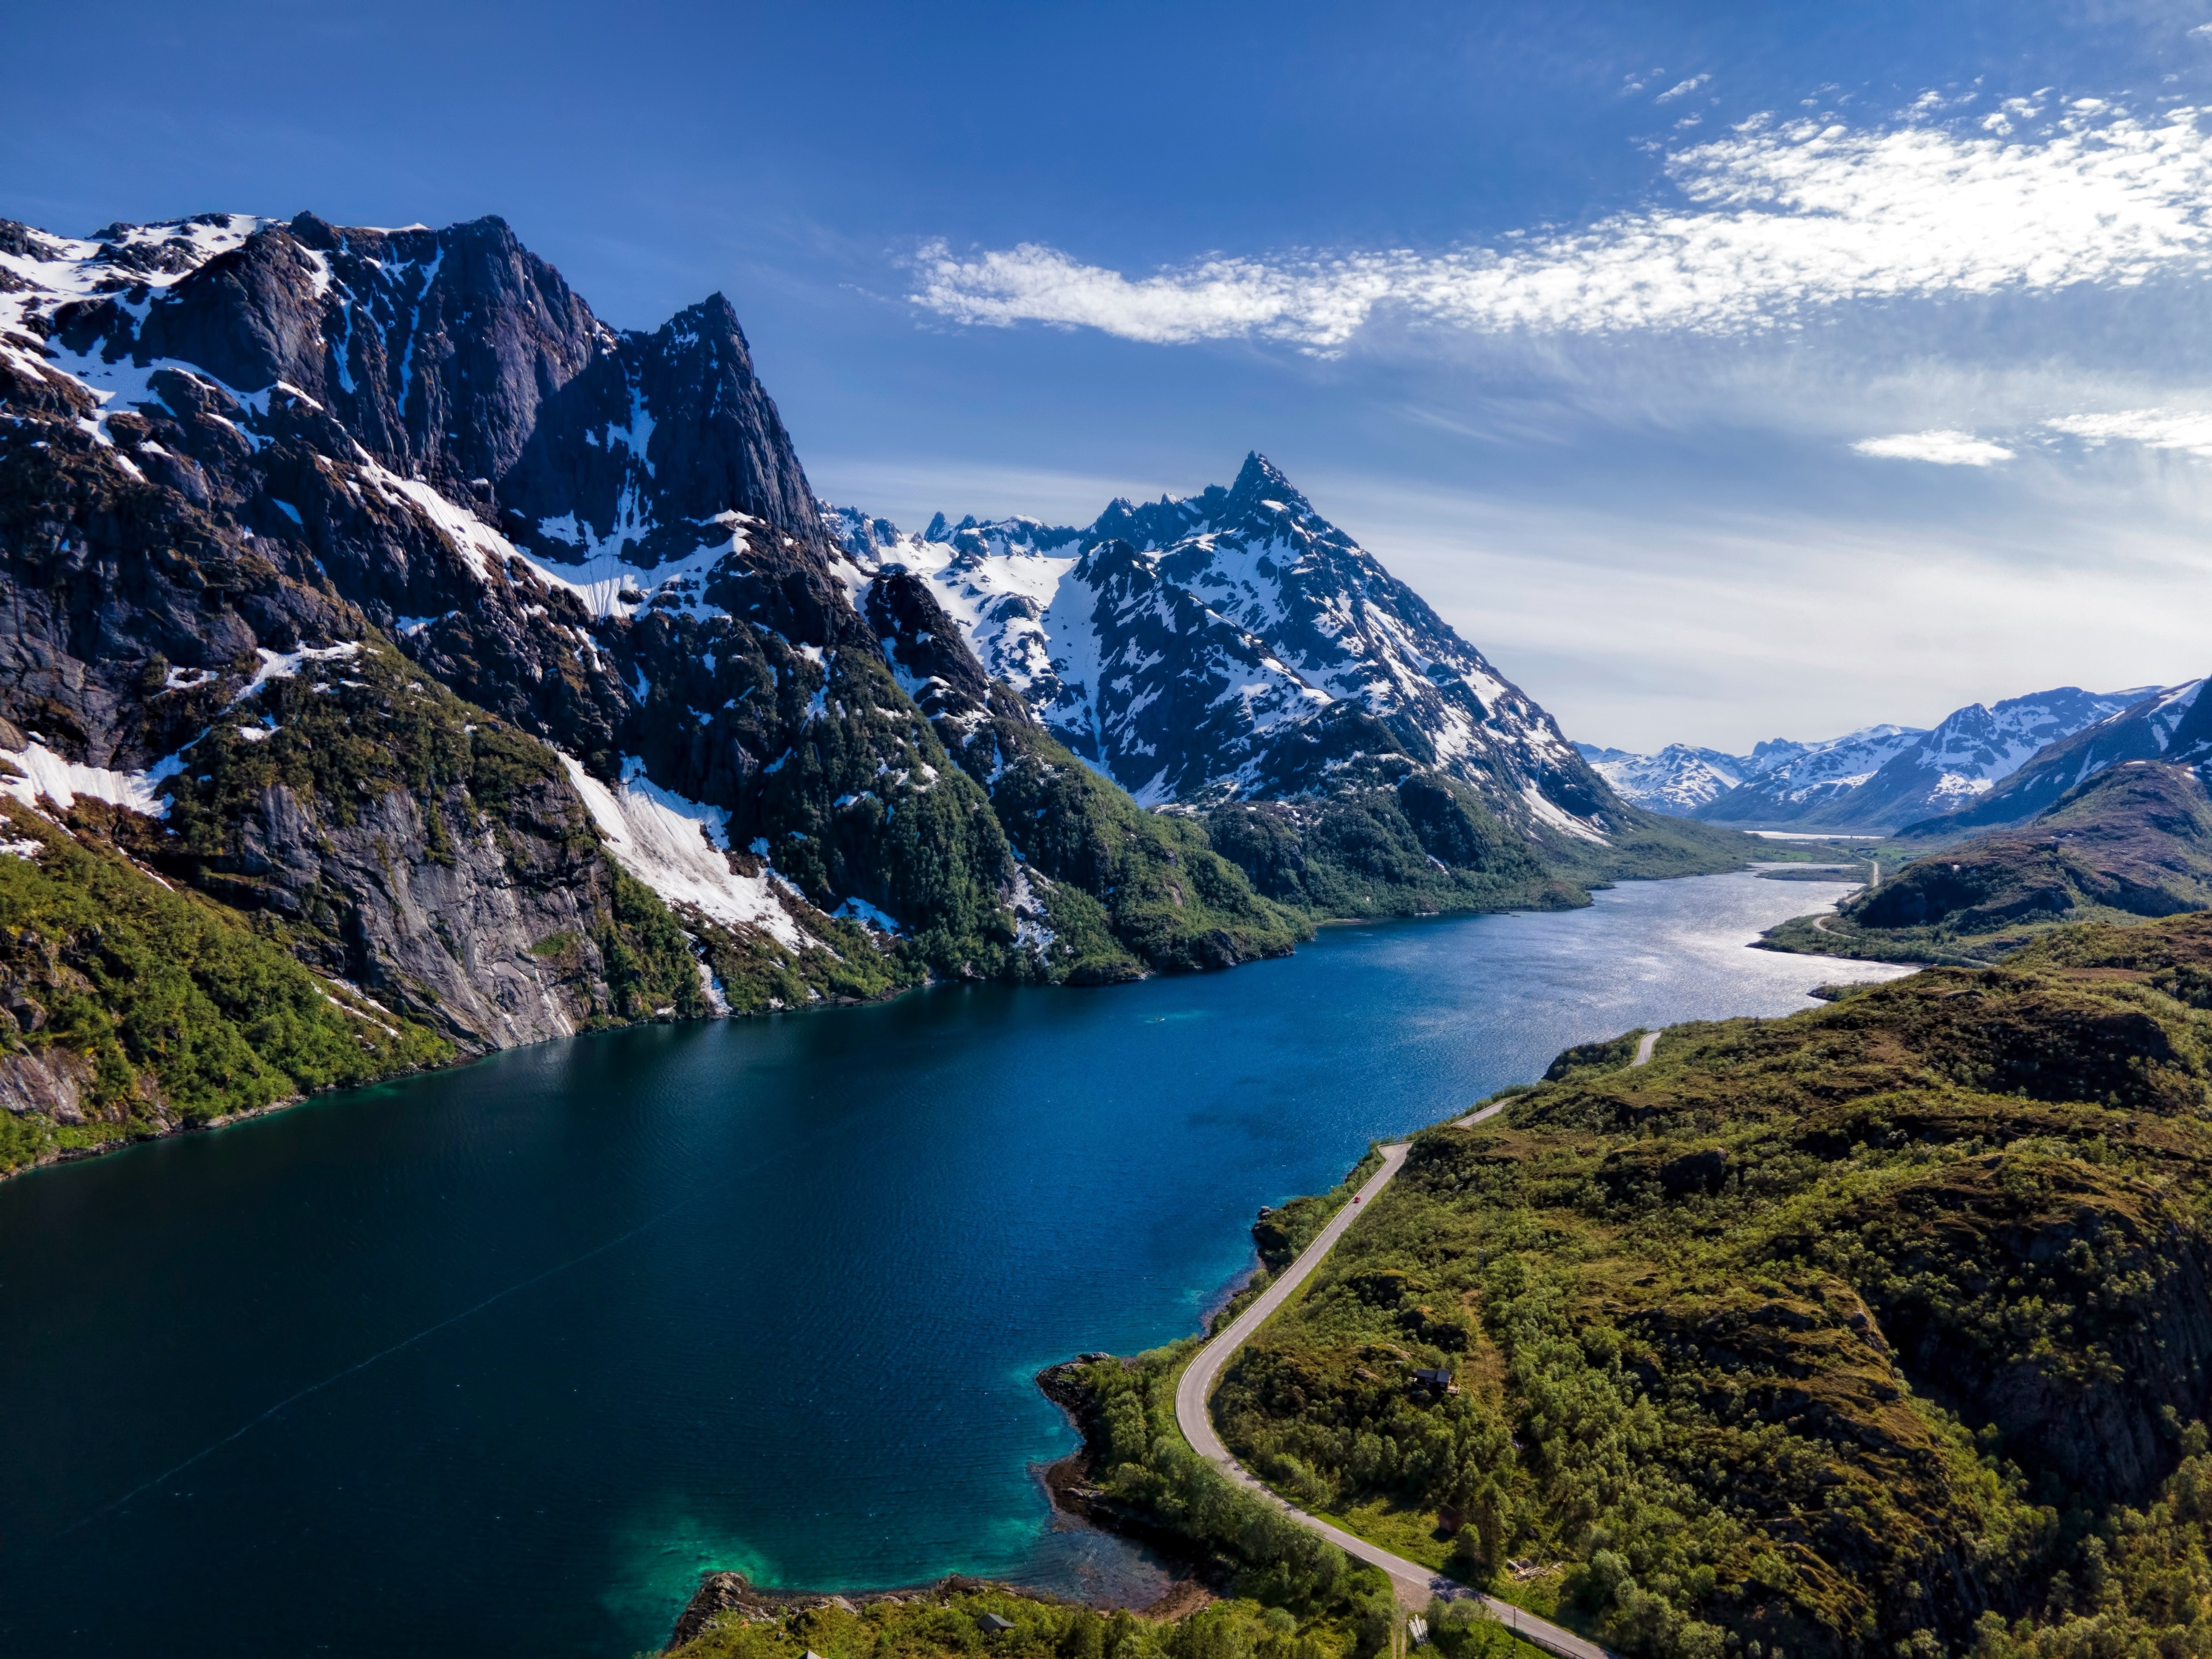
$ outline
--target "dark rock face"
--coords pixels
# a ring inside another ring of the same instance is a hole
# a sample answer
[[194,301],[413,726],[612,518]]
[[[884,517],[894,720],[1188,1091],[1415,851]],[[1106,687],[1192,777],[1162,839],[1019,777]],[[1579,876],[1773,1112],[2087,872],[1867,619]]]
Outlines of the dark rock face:
[[[2108,1178],[2079,1164],[2053,1171],[2039,1191],[1998,1182],[1994,1159],[1899,1192],[1889,1215],[1863,1219],[1896,1251],[1891,1276],[1874,1297],[1882,1328],[1914,1386],[1971,1421],[1994,1425],[2011,1456],[2033,1474],[2056,1481],[2079,1503],[2141,1502],[2171,1470],[2173,1455],[2169,1414],[2183,1424],[2201,1417],[2212,1387],[2212,1257],[2197,1231],[2136,1183]],[[2038,1352],[2006,1340],[1984,1322],[1963,1323],[1922,1291],[1941,1271],[1977,1297],[2003,1298],[2006,1285],[2036,1285],[2051,1308],[2066,1310]]]
[[[1293,926],[1184,829],[1157,830],[1109,784],[1062,789],[1033,718],[988,677],[926,584],[890,573],[860,581],[830,537],[731,305],[717,294],[650,332],[612,331],[500,221],[388,231],[213,215],[73,241],[0,225],[0,583],[15,621],[0,641],[0,749],[104,771],[98,789],[169,814],[127,835],[133,859],[276,929],[295,956],[478,1049],[657,1012],[697,1012],[716,973],[744,977],[747,1006],[882,994],[932,974],[1108,981],[1155,969],[1218,967],[1289,947]],[[984,780],[1013,776],[1057,801],[1053,875],[1017,861]],[[17,799],[64,808],[17,778]]]
[[878,575],[869,586],[865,600],[865,616],[908,691],[932,715],[988,705],[991,683],[951,617],[939,605],[926,581],[902,570]]
[[1011,684],[1054,738],[1146,801],[1198,805],[1340,793],[1347,768],[1394,757],[1477,790],[1488,808],[1539,840],[1599,842],[1632,817],[1544,712],[1346,533],[1322,519],[1273,464],[1253,454],[1231,486],[1142,505],[1117,500],[1088,529],[1052,528],[1026,520],[936,521],[918,539],[854,511],[830,513],[846,552],[866,570],[898,569],[927,580],[960,623],[986,672]]

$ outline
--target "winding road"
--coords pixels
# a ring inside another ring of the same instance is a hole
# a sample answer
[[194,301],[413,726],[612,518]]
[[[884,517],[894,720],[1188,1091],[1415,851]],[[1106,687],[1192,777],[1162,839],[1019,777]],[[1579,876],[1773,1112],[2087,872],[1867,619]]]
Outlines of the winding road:
[[[1194,1449],[1236,1482],[1280,1509],[1300,1525],[1335,1544],[1356,1559],[1380,1567],[1389,1576],[1401,1603],[1414,1612],[1424,1611],[1432,1598],[1453,1599],[1475,1593],[1490,1615],[1527,1641],[1565,1659],[1612,1659],[1602,1647],[1498,1598],[1470,1591],[1427,1566],[1397,1555],[1288,1504],[1247,1471],[1227,1450],[1212,1423],[1207,1401],[1219,1374],[1240,1346],[1301,1287],[1356,1219],[1384,1190],[1403,1165],[1410,1146],[1402,1142],[1380,1148],[1383,1163],[1288,1267],[1247,1309],[1194,1356],[1178,1382],[1176,1401],[1178,1425]],[[1504,1100],[1455,1120],[1454,1127],[1472,1127],[1504,1109]],[[1644,1033],[1632,1065],[1648,1064],[1659,1033]]]

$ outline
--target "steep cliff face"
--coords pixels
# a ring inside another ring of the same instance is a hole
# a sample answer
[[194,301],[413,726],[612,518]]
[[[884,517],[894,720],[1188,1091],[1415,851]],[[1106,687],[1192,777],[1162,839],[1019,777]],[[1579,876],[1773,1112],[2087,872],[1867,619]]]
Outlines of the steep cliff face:
[[[221,215],[70,240],[0,227],[0,582],[11,618],[0,640],[0,789],[42,822],[103,841],[119,874],[186,889],[402,1024],[472,1051],[615,1020],[878,995],[937,975],[1056,981],[1219,965],[1287,947],[1298,929],[1187,825],[1161,826],[1103,779],[1052,791],[1064,760],[917,591],[861,574],[832,542],[730,305],[716,295],[650,332],[613,331],[496,219],[431,231],[341,228],[305,214],[286,223]],[[22,1036],[8,1091],[64,1112],[72,1073],[61,1038]],[[1051,834],[1024,822],[1019,857],[996,805],[1013,780],[1052,807]]]

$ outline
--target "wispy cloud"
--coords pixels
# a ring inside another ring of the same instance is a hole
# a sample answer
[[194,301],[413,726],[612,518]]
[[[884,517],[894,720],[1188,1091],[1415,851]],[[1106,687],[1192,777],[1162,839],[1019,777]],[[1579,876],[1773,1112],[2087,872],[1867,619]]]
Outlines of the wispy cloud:
[[2115,440],[2131,441],[2155,449],[2183,451],[2201,458],[2212,459],[2212,412],[2197,410],[2148,409],[2104,414],[2087,414],[2058,417],[2043,422],[2045,428],[2099,444]]
[[1664,103],[1694,92],[1711,80],[1711,75],[1702,73],[1680,82],[1657,95],[1655,102]]
[[1390,309],[1434,325],[1483,331],[1597,332],[1643,330],[1739,332],[1775,326],[1847,301],[2047,291],[2083,284],[2125,285],[2212,263],[2212,143],[2192,107],[2151,121],[2087,98],[2066,106],[2032,139],[1924,124],[1859,131],[1811,119],[1776,125],[1759,119],[1668,158],[1668,173],[1686,205],[1613,216],[1582,232],[1510,238],[1501,246],[1431,254],[1400,250],[1212,258],[1134,278],[1037,244],[957,255],[940,242],[921,250],[912,302],[927,312],[964,325],[1087,326],[1133,340],[1171,344],[1225,337],[1273,338],[1322,353],[1339,350],[1380,313]]
[[1857,453],[1872,457],[1922,461],[1941,465],[1984,466],[2014,459],[2015,453],[1996,443],[1979,439],[1972,433],[1951,429],[1933,429],[1860,441],[1850,446]]

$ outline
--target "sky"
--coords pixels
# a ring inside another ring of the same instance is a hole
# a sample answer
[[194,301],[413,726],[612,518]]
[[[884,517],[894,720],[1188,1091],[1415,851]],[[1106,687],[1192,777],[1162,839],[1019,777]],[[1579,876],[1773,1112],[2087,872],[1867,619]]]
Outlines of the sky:
[[391,226],[501,215],[613,325],[647,328],[715,289],[731,296],[817,492],[915,528],[936,511],[1086,523],[1113,497],[1193,494],[1260,450],[1581,739],[1632,750],[1816,738],[2071,683],[2102,691],[2212,672],[2212,0],[1543,3],[700,4],[111,1],[11,17],[9,94],[0,105],[0,214],[64,234],[217,210]]

